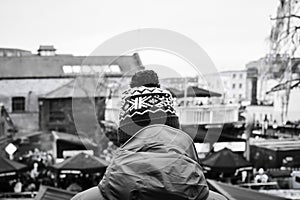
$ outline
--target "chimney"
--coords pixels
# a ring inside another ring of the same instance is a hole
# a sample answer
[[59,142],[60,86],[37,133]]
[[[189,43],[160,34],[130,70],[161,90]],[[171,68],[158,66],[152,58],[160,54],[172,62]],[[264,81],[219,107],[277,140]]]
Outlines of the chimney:
[[56,50],[53,45],[40,45],[39,49],[38,50],[38,55],[41,56],[55,56],[55,52]]

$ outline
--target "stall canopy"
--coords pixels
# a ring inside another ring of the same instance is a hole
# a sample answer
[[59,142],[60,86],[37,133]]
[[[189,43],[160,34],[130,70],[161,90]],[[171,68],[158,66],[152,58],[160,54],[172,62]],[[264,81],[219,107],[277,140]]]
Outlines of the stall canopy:
[[35,198],[35,200],[68,200],[72,198],[75,194],[75,193],[65,190],[52,187],[41,185],[37,195]]
[[[190,86],[187,88],[186,95],[188,97],[221,97],[222,95],[218,93],[214,92],[201,88],[194,86]],[[169,90],[173,97],[181,98],[185,96],[185,91],[180,90],[173,88],[167,88],[167,90]]]
[[83,173],[90,173],[103,172],[109,164],[104,160],[92,155],[89,155],[84,153],[80,153],[76,155],[67,159],[60,163],[58,163],[50,167],[52,169],[59,172],[60,173],[73,173],[77,171]]
[[201,163],[205,169],[217,172],[232,173],[233,173],[237,170],[243,170],[252,169],[252,164],[239,154],[232,152],[229,148],[225,148],[221,150],[220,151],[209,154]]
[[20,171],[28,169],[27,168],[27,166],[23,164],[19,163],[15,161],[13,161],[3,157],[0,157],[0,177],[11,175],[15,175],[16,173]]
[[219,193],[226,197],[229,200],[287,200],[287,198],[276,196],[269,194],[264,193],[253,190],[242,188],[238,186],[231,185],[219,182],[212,180],[207,180],[207,182],[209,186],[210,189]]

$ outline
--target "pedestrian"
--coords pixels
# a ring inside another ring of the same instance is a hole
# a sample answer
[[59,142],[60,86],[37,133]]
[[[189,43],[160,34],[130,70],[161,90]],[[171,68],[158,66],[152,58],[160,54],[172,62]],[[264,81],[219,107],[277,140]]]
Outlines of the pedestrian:
[[122,93],[121,108],[119,118],[118,139],[121,146],[116,152],[106,171],[104,176],[97,187],[94,187],[76,195],[72,200],[154,200],[159,199],[182,200],[204,200],[209,199],[222,200],[226,198],[209,190],[201,167],[198,162],[198,158],[192,138],[187,134],[179,129],[180,125],[173,104],[173,99],[169,91],[160,88],[159,80],[157,74],[151,70],[145,70],[136,73],[132,78],[129,89]]
[[20,179],[21,178],[18,178],[16,183],[14,187],[14,192],[17,193],[21,193],[22,191],[23,184],[22,183]]

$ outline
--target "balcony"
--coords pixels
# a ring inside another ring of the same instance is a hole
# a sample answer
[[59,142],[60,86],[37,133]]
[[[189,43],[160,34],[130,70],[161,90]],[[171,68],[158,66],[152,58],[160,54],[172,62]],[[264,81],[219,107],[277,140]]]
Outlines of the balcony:
[[181,107],[176,107],[177,113],[180,119],[180,123],[185,125],[198,124],[209,124],[222,123],[226,123],[237,122],[238,120],[238,116],[239,106],[237,105],[203,105],[203,106]]
[[[179,116],[180,124],[186,125],[199,124],[206,124],[225,123],[238,122],[239,105],[231,104],[233,105],[207,105],[187,107],[176,107],[177,115]],[[117,123],[118,121],[119,108],[107,108],[105,112],[105,119],[108,120],[112,121]]]

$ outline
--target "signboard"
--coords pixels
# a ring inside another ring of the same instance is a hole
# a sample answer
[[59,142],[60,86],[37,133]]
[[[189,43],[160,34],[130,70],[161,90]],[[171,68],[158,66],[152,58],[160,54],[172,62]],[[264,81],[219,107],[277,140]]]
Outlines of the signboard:
[[17,149],[17,148],[14,144],[10,143],[5,147],[5,151],[10,155],[13,155]]
[[72,157],[80,153],[85,153],[89,155],[93,155],[94,154],[93,150],[67,150],[63,151],[63,156],[64,158],[71,157]]
[[291,175],[292,175],[292,189],[300,189],[300,171],[293,171]]
[[233,151],[234,152],[245,152],[246,148],[246,143],[244,142],[219,142],[214,144],[214,149],[215,151],[219,151],[225,148],[225,147]]
[[197,153],[206,153],[210,152],[210,144],[208,143],[195,143],[195,146]]
[[63,174],[81,174],[81,171],[77,170],[61,170],[60,173]]

